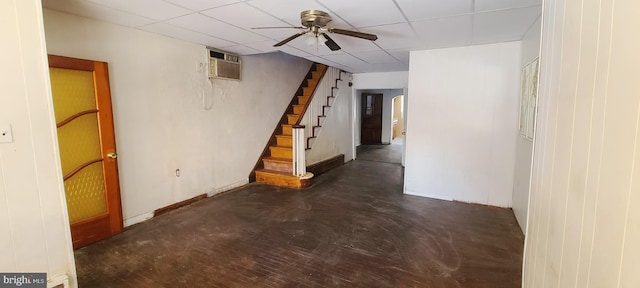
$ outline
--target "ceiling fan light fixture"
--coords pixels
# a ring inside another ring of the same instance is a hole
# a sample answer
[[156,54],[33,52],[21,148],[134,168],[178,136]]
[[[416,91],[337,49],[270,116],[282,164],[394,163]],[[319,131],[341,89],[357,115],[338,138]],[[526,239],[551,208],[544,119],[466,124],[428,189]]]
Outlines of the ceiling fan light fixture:
[[308,32],[310,33],[307,33],[305,39],[304,38],[304,43],[309,46],[313,46],[316,45],[318,40],[316,34],[315,36],[312,32]]
[[278,47],[284,45],[293,40],[305,34],[304,44],[311,46],[316,45],[316,47],[321,46],[325,46],[334,51],[340,50],[342,48],[326,33],[332,33],[374,41],[378,38],[376,35],[357,31],[347,30],[330,27],[326,28],[327,24],[331,22],[331,18],[327,12],[316,10],[306,10],[301,12],[301,27],[255,27],[251,29],[285,28],[291,28],[303,30],[275,44],[274,47]]

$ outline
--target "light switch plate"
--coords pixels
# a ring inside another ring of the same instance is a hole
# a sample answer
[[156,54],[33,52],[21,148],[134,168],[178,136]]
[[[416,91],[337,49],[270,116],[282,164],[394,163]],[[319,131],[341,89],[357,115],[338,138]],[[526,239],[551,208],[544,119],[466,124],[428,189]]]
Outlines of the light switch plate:
[[13,142],[13,138],[11,129],[11,125],[7,124],[3,125],[0,125],[0,143],[11,143]]

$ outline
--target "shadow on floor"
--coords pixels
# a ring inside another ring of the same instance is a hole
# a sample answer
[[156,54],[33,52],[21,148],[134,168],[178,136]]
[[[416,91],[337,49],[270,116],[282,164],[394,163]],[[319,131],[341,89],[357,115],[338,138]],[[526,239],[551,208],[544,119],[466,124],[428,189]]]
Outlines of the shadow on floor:
[[492,287],[520,287],[523,246],[523,237],[511,210],[402,195],[402,169],[401,165],[357,160],[319,176],[311,188],[301,190],[280,188],[253,183],[236,191],[207,199],[128,228],[123,233],[101,242],[80,249],[75,252],[80,287]]

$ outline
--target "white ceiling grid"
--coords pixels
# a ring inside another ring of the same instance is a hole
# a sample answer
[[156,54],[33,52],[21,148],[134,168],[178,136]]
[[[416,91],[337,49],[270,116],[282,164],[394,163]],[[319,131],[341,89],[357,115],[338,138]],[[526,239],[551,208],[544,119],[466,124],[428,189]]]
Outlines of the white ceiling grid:
[[[197,43],[242,55],[265,53],[279,51],[354,72],[408,71],[409,51],[473,45],[520,40],[530,26],[541,16],[541,0],[43,0],[43,7],[160,34]],[[375,34],[379,37],[376,42],[335,34],[329,34],[343,49],[331,52],[326,46],[306,45],[302,36],[280,47],[272,45],[299,31],[294,29],[251,29],[252,27],[271,26],[300,26],[300,11],[316,9],[328,12],[334,20],[327,26]]]

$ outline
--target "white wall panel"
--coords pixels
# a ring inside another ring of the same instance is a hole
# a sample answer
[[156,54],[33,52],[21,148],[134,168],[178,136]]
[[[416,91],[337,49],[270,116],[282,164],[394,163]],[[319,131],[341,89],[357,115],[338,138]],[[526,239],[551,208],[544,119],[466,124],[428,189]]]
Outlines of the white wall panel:
[[631,0],[575,1],[560,1],[549,1],[545,4],[543,20],[539,118],[535,152],[523,282],[524,287],[637,287],[640,283],[640,275],[636,274],[640,252],[640,215],[637,211],[640,176],[637,168],[640,145],[640,89],[636,72],[640,62],[637,52],[640,48],[640,41],[636,36],[640,29],[640,3]]
[[429,197],[486,204],[507,207],[511,206],[515,157],[515,142],[517,133],[520,63],[520,42],[496,44],[411,52],[409,77],[410,109],[407,117],[405,193]]
[[0,1],[0,34],[3,41],[3,51],[0,55],[0,79],[3,79],[3,92],[0,96],[0,122],[4,125],[10,124],[13,135],[13,143],[0,143],[0,232],[0,272],[46,272],[49,278],[64,274],[70,278],[72,287],[76,287],[75,270],[68,219],[66,212],[61,170],[57,147],[56,131],[49,83],[41,5],[40,0]]
[[[513,191],[513,211],[523,232],[526,232],[526,226],[528,209],[530,176],[531,172],[533,148],[533,141],[526,138],[518,134],[516,141],[516,154],[515,175]],[[539,57],[540,47],[541,19],[538,19],[524,36],[521,42],[521,68],[534,59]]]

